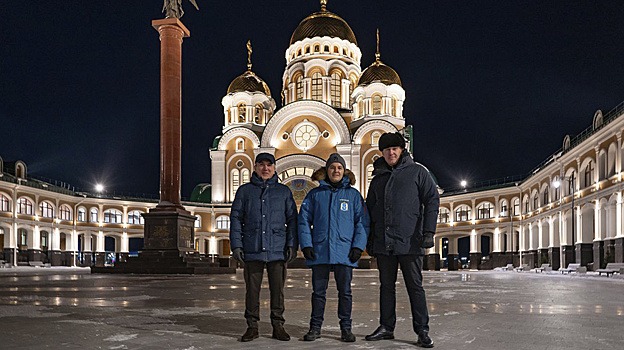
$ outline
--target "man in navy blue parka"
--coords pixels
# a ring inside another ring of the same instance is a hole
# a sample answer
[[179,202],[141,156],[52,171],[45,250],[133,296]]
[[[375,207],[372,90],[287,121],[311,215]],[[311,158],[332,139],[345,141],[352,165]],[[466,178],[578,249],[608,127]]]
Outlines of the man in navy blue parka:
[[286,263],[293,261],[297,254],[297,209],[290,189],[286,186],[278,183],[278,178],[275,172],[275,157],[268,153],[259,153],[256,158],[251,182],[243,185],[237,190],[231,209],[230,240],[233,258],[244,265],[244,275],[246,286],[245,315],[248,328],[240,340],[244,342],[258,338],[259,298],[264,269],[266,265],[270,292],[271,323],[273,328],[273,338],[286,341],[291,339],[283,327],[284,297],[283,289],[286,276]]
[[320,332],[323,320],[330,271],[333,271],[338,291],[338,315],[340,320],[341,340],[347,342],[356,341],[351,329],[352,296],[351,291],[352,272],[366,246],[369,229],[369,218],[364,200],[358,190],[351,186],[355,184],[355,175],[346,168],[344,159],[335,152],[328,159],[325,167],[317,170],[311,178],[319,182],[319,187],[312,189],[307,195],[302,204],[299,216],[299,235],[300,245],[306,259],[306,264],[312,268],[312,308],[309,331],[303,338],[307,341],[312,341],[320,337]]

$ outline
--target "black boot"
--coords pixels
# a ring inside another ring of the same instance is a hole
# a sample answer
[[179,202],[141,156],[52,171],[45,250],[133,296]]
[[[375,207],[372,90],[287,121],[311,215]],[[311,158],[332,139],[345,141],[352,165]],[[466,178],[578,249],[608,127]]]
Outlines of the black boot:
[[249,327],[246,331],[241,338],[241,342],[246,342],[251,341],[259,337],[258,329]]
[[366,336],[364,340],[371,341],[375,341],[385,339],[394,339],[394,337],[393,330],[389,330],[389,329],[382,325],[381,325],[371,334]]
[[427,348],[433,348],[434,344],[428,334],[428,331],[422,331],[418,333],[418,339],[416,345],[420,347]]
[[341,340],[344,342],[355,342],[356,339],[354,335],[350,329],[342,329],[341,332]]
[[275,326],[273,327],[273,331],[272,338],[282,341],[287,341],[291,340],[289,334],[285,331],[284,327],[280,325],[281,326]]
[[310,329],[308,333],[304,335],[303,340],[306,341],[313,341],[321,337],[320,332],[320,330],[316,329]]

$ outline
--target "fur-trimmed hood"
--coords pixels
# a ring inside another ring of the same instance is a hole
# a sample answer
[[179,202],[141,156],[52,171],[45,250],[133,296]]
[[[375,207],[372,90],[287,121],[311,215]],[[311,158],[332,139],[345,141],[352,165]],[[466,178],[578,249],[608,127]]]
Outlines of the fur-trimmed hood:
[[[320,168],[314,172],[311,178],[315,181],[327,181],[328,176],[327,175],[327,171],[326,167],[322,167]],[[345,172],[343,177],[344,179],[344,176],[348,177],[350,185],[354,186],[356,182],[355,176],[352,171],[348,170],[350,169],[345,169]]]

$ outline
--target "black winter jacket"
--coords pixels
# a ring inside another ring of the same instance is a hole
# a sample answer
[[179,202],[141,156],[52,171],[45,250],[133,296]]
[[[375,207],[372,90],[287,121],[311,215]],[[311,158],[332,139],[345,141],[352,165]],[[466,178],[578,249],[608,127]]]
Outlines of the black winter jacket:
[[404,151],[395,168],[389,166],[383,157],[378,159],[374,162],[374,177],[371,182],[367,195],[366,203],[371,217],[371,229],[367,246],[367,250],[370,255],[404,255],[409,254],[424,255],[424,250],[421,246],[423,232],[435,233],[440,200],[436,185],[428,170],[420,164],[413,161],[407,151]]

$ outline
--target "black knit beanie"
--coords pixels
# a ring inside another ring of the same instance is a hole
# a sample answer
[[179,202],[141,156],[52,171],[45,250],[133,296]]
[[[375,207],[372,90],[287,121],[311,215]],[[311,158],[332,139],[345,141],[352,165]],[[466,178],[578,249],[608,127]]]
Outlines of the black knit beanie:
[[379,150],[382,151],[386,148],[393,147],[399,147],[405,150],[406,143],[404,137],[398,132],[393,133],[386,133],[382,134],[378,142]]

